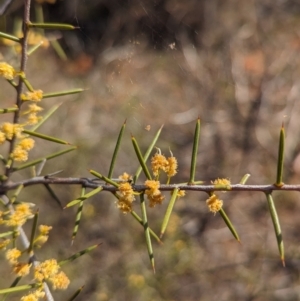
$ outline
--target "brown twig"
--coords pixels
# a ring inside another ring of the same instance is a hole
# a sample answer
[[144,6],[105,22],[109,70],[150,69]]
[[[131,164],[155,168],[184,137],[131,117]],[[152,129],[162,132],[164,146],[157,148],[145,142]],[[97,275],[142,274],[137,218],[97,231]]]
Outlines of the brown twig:
[[[41,184],[66,185],[80,185],[84,187],[94,189],[100,186],[103,188],[103,191],[107,191],[114,192],[118,190],[118,188],[110,185],[106,185],[106,183],[100,181],[93,178],[71,178],[55,177],[39,176],[41,177],[36,177],[17,182],[8,182],[0,186],[0,192],[3,193],[8,192],[6,191],[17,189],[21,184],[25,187],[30,186]],[[261,185],[253,185],[233,184],[226,188],[222,187],[218,187],[214,185],[195,185],[181,184],[163,185],[163,184],[159,186],[161,191],[171,191],[175,188],[179,188],[180,190],[209,192],[216,191],[252,191],[261,192],[284,191],[300,191],[300,184],[294,185],[283,185],[281,188],[273,184]],[[144,185],[132,185],[134,190],[138,192],[144,191],[148,187]]]

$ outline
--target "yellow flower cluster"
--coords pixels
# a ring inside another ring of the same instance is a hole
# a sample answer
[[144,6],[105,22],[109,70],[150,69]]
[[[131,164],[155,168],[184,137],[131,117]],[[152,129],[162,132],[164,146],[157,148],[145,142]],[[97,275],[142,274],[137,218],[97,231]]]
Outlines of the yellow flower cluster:
[[[55,259],[51,259],[43,262],[37,265],[34,269],[34,278],[37,282],[37,284],[41,284],[42,289],[42,283],[47,280],[51,283],[54,289],[66,289],[70,282],[68,278],[64,272],[60,271],[60,267]],[[17,276],[22,277],[28,275],[30,271],[32,264],[25,263],[18,261],[22,254],[22,252],[16,248],[6,250],[5,256],[10,265],[12,265],[13,271]],[[44,296],[44,294],[40,294],[41,290],[39,289],[31,293],[26,296],[24,296],[21,300],[25,301],[38,300]],[[48,238],[49,231],[53,228],[45,225],[39,225],[40,237],[47,236]],[[19,211],[27,211],[25,207],[22,208],[18,207]],[[40,241],[38,237],[34,242],[36,245],[36,241]]]
[[185,196],[186,193],[185,190],[179,190],[177,194],[177,197],[181,197]]
[[40,234],[43,235],[49,235],[49,233],[52,229],[52,226],[42,225],[40,225],[39,228]]
[[0,144],[2,144],[7,140],[12,140],[14,136],[18,138],[21,138],[22,136],[23,126],[19,124],[15,124],[7,122],[4,122],[0,127]]
[[217,212],[221,209],[223,205],[223,201],[219,199],[217,195],[214,194],[210,196],[209,199],[206,200],[206,202],[208,206],[209,210],[215,214]]
[[3,212],[0,211],[0,224],[3,224],[9,227],[14,227],[21,226],[28,220],[26,219],[30,219],[34,216],[31,210],[31,204],[27,203],[22,203],[15,206],[15,211],[12,213],[9,212],[11,211]]
[[146,194],[150,203],[149,204],[150,207],[154,207],[158,204],[161,204],[165,197],[162,195],[160,189],[159,191],[160,185],[160,181],[148,180],[146,182],[145,180],[145,185],[149,188],[145,190],[145,192]]
[[167,173],[168,177],[171,177],[177,174],[177,170],[178,166],[177,159],[175,157],[171,156],[172,157],[168,157],[168,166]]
[[219,178],[211,182],[213,185],[218,186],[226,186],[226,188],[230,189],[231,187],[231,183],[229,179],[223,178]]
[[28,115],[27,122],[28,125],[33,125],[37,123],[42,117],[37,116],[37,112],[38,113],[44,109],[40,107],[34,103],[33,104],[29,104],[28,108],[29,109],[22,113],[22,115]]
[[22,277],[28,275],[30,271],[31,265],[32,264],[24,263],[18,262],[20,263],[15,264],[13,268],[13,272],[18,276]]
[[125,172],[120,176],[119,177],[119,178],[121,181],[128,182],[132,181],[132,177],[128,174]]
[[53,287],[53,289],[65,289],[69,286],[70,281],[63,271],[59,271],[60,267],[55,259],[50,259],[41,263],[37,266],[35,267],[34,274],[34,279],[40,282],[47,280],[52,283]]
[[18,259],[21,255],[21,251],[15,248],[11,249],[10,249],[6,251],[6,258],[10,264],[16,264],[18,261]]
[[[15,147],[13,151],[10,156],[10,160],[16,160],[14,161],[25,162],[28,158],[28,154],[29,150],[33,148],[34,144],[34,140],[29,138],[24,137],[22,134],[25,125],[33,125],[37,123],[42,117],[37,116],[38,112],[39,112],[43,109],[34,103],[28,105],[28,109],[24,112],[22,112],[22,115],[27,115],[27,120],[24,124],[20,124],[5,122],[0,125],[0,145],[7,141],[11,141],[16,138],[18,139],[22,139]],[[16,72],[13,67],[8,64],[4,62],[0,62],[0,75],[9,80],[12,80],[18,74],[21,78],[25,78],[25,74],[20,72]],[[43,97],[43,90],[34,90],[32,91],[28,91],[24,94],[21,94],[21,100],[26,101],[39,102]],[[10,166],[10,164],[7,165]]]
[[[148,188],[145,192],[150,203],[149,204],[150,207],[154,207],[158,204],[161,204],[165,197],[164,197],[159,189],[160,187],[160,183],[158,180],[161,171],[165,172],[168,177],[168,184],[172,176],[176,175],[178,166],[177,159],[171,154],[171,156],[167,158],[161,154],[160,148],[157,148],[157,153],[152,157],[151,162],[151,167],[155,180],[148,180],[144,183]],[[186,193],[183,191],[178,191],[178,197],[182,196]]]
[[44,225],[40,225],[39,228],[39,232],[40,232],[36,239],[35,238],[34,245],[40,247],[48,240],[49,236],[49,231],[53,228],[50,226]]
[[32,149],[34,145],[34,140],[30,138],[25,138],[21,140],[15,148],[11,155],[14,160],[20,162],[27,161],[28,157],[28,151]]
[[4,62],[0,62],[0,76],[1,76],[8,80],[13,80],[13,79],[16,75],[17,74],[14,68],[10,65]]
[[[37,116],[37,113],[44,109],[40,107],[34,103],[28,106],[28,110],[24,111],[22,115],[28,115],[27,122],[28,125],[33,125],[37,123],[42,117]],[[43,97],[43,91],[41,90],[35,90],[33,91],[27,91],[26,94],[22,94],[21,97],[22,101],[27,101],[40,102]]]
[[15,248],[14,248],[6,251],[6,258],[11,265],[13,266],[13,270],[16,275],[22,277],[28,275],[30,271],[31,265],[31,264],[26,263],[18,262],[18,260],[22,253],[21,252],[21,251]]
[[22,297],[21,300],[22,301],[38,301],[39,299],[43,299],[45,296],[45,292],[44,292],[40,290],[35,290],[35,291],[30,293],[30,294],[27,295]]
[[39,122],[39,120],[43,119],[41,118],[43,117],[39,117],[35,114],[31,114],[28,116],[27,123],[30,125],[34,125]]
[[167,172],[168,166],[168,161],[165,156],[161,154],[158,152],[152,157],[151,162],[151,166],[153,174],[156,177],[160,176],[159,175],[160,170]]
[[11,155],[11,158],[15,160],[16,161],[22,162],[27,160],[28,158],[28,151],[32,149],[34,146],[34,140],[30,138],[26,138],[22,135],[23,127],[22,125],[18,124],[13,124],[8,122],[4,122],[0,127],[0,144],[2,144],[6,141],[10,141],[15,137],[19,139],[21,139],[17,145],[16,146]]
[[41,90],[35,90],[33,91],[27,91],[26,94],[21,94],[21,97],[22,101],[32,101],[37,102],[41,101],[41,100],[43,97],[43,91]]
[[119,196],[117,205],[120,210],[124,213],[127,213],[132,211],[132,203],[135,199],[134,194],[134,192],[130,183],[126,182],[125,183],[121,183],[118,188],[119,192]]
[[164,171],[167,175],[169,178],[173,176],[177,173],[178,163],[177,164],[177,159],[171,155],[172,156],[167,159],[164,155],[162,155],[159,148],[158,151],[152,158],[151,161],[151,166],[153,174],[158,179],[160,170]]

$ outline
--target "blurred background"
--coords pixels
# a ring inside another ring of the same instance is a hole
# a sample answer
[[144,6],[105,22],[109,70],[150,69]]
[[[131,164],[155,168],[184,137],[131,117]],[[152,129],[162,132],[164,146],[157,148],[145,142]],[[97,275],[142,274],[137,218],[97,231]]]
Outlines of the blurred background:
[[[234,183],[239,182],[244,174],[251,173],[248,184],[269,184],[275,182],[279,132],[283,121],[287,133],[285,160],[284,181],[290,184],[300,182],[300,76],[300,1],[290,0],[185,0],[84,0],[50,0],[43,3],[33,2],[32,21],[39,17],[42,9],[45,21],[70,23],[80,28],[70,32],[46,32],[49,41],[57,39],[67,58],[51,46],[39,49],[29,57],[27,74],[34,88],[42,89],[45,93],[76,88],[87,89],[81,95],[46,99],[41,102],[46,111],[60,102],[61,108],[41,127],[40,132],[62,138],[78,146],[78,150],[47,163],[43,175],[63,169],[62,177],[89,177],[88,168],[107,174],[118,133],[126,118],[127,124],[114,176],[124,173],[134,174],[138,166],[129,135],[135,136],[142,150],[146,150],[160,126],[165,124],[157,146],[168,156],[170,149],[178,160],[179,171],[172,183],[187,182],[195,123],[198,116],[201,120],[201,135],[196,178],[207,183],[219,177],[229,178]],[[273,193],[281,224],[286,252],[286,268],[282,267],[265,196],[261,193],[220,193],[226,211],[240,235],[241,244],[237,243],[219,215],[210,213],[205,203],[206,193],[189,193],[177,202],[162,247],[153,241],[157,272],[154,276],[150,266],[142,227],[129,215],[124,215],[116,209],[114,197],[107,193],[102,193],[86,201],[78,235],[71,247],[71,237],[75,220],[76,208],[62,210],[42,187],[26,188],[21,200],[36,203],[40,211],[40,223],[54,226],[48,242],[37,254],[41,260],[54,257],[62,260],[74,253],[96,243],[103,243],[98,249],[63,268],[72,281],[67,292],[54,292],[58,300],[68,297],[80,286],[86,285],[78,300],[142,300],[146,301],[209,300],[300,300],[299,268],[300,264],[299,235],[299,192]],[[22,1],[15,0],[1,18],[1,31],[14,32],[22,14]],[[164,204],[148,211],[150,227],[158,233],[169,199],[167,194]],[[80,187],[57,187],[52,187],[64,205],[79,196]],[[64,148],[36,139],[36,147],[31,153],[31,160]],[[2,80],[0,93],[3,107],[13,104],[14,91]],[[2,58],[17,67],[19,58],[15,48],[2,45],[1,50]],[[10,269],[1,264],[0,282],[1,288],[10,285],[13,279],[6,276]],[[30,173],[25,171],[15,176],[15,180],[29,177]],[[133,209],[140,213],[137,201]]]

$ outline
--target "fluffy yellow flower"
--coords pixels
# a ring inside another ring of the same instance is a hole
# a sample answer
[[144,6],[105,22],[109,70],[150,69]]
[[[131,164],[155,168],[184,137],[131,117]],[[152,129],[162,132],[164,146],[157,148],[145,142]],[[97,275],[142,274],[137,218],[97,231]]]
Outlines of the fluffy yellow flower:
[[147,196],[149,200],[149,207],[154,207],[158,204],[161,204],[165,197],[164,194],[163,196],[159,190],[159,193],[154,195],[147,195]]
[[13,67],[10,65],[4,62],[0,62],[0,76],[4,77],[6,79],[11,80],[15,77],[16,73]]
[[120,184],[118,189],[122,197],[126,198],[129,202],[133,202],[134,200],[134,192],[130,183],[126,182]]
[[63,289],[61,290],[67,289],[68,285],[69,285],[70,281],[67,276],[66,276],[64,272],[61,271],[49,279],[51,281],[54,290],[57,289]]
[[43,91],[41,90],[37,90],[30,92],[31,91],[27,91],[26,94],[22,94],[21,97],[22,100],[25,101],[32,101],[36,102],[41,101],[41,100],[43,97]]
[[35,141],[33,139],[29,138],[25,138],[23,139],[18,143],[18,147],[27,151],[31,150],[34,146]]
[[18,146],[17,146],[12,153],[11,156],[15,161],[19,162],[23,162],[28,160],[28,152],[20,147]]
[[52,284],[54,289],[66,289],[68,286],[70,282],[68,278],[65,274],[64,272],[59,271],[60,267],[55,259],[52,259],[44,261],[37,266],[35,267],[34,276],[35,280],[41,282],[45,280],[49,280]]
[[14,134],[14,124],[8,122],[4,122],[6,123],[3,123],[1,127],[1,131],[3,132],[6,137],[6,139],[11,140],[13,138]]
[[185,190],[179,190],[177,194],[177,197],[181,197],[185,196],[186,193]]
[[27,161],[28,157],[28,151],[33,148],[34,144],[34,140],[30,138],[25,138],[21,140],[15,148],[11,156],[15,161],[22,162]]
[[22,136],[23,126],[19,124],[14,124],[7,122],[6,122],[1,125],[0,130],[5,136],[7,140],[11,140],[14,136],[14,134],[17,138],[21,138]]
[[17,273],[17,276],[21,276],[22,277],[28,275],[30,271],[31,265],[32,264],[24,263],[17,263],[16,265],[15,263],[13,270],[16,275]]
[[32,212],[30,208],[34,206],[34,204],[27,203],[24,203],[16,205],[15,210],[20,213],[24,215],[32,215]]
[[147,180],[146,182],[145,180],[145,185],[149,188],[145,190],[145,194],[146,194],[148,199],[150,203],[149,204],[150,207],[154,207],[158,204],[161,204],[165,197],[162,195],[160,189],[159,191],[160,183],[159,181]]
[[169,166],[169,165],[168,161],[165,156],[160,153],[160,151],[154,155],[151,160],[151,166],[153,174],[156,177],[158,177],[160,169],[161,171],[162,169],[166,173]]
[[125,182],[128,181],[126,182],[130,182],[132,179],[132,177],[128,174],[125,172],[123,174],[119,176],[119,179]]
[[167,172],[168,177],[171,177],[177,174],[177,170],[178,166],[177,159],[174,157],[172,156],[167,159],[168,163],[168,167]]
[[34,295],[36,294],[31,293],[27,295],[22,297],[21,300],[22,301],[37,301],[40,299],[36,296]]
[[17,226],[21,226],[29,219],[33,217],[30,204],[26,203],[22,203],[15,206],[15,212],[11,214],[7,220],[4,220],[4,224],[7,226],[13,226],[13,227]]
[[223,201],[218,198],[217,195],[213,194],[210,198],[206,200],[206,202],[211,212],[215,213],[221,209],[223,205]]
[[35,239],[34,244],[36,246],[40,247],[45,243],[46,243],[49,237],[49,231],[53,228],[50,226],[44,225],[40,225],[39,228],[39,232],[40,232],[39,236]]
[[36,115],[36,113],[32,113],[28,115],[27,122],[28,125],[34,125],[39,122],[40,119],[41,121],[42,117]]
[[40,299],[44,298],[45,294],[45,292],[39,290],[35,290],[37,291],[31,292],[31,293],[27,295],[22,297],[21,300],[22,301],[38,301]]
[[48,241],[49,236],[47,235],[42,235],[38,237],[37,237],[34,242],[34,246],[39,247],[39,248]]
[[51,229],[52,231],[52,226],[42,225],[40,225],[39,228],[40,234],[44,235],[48,235],[50,231]]
[[149,195],[150,193],[153,194],[155,194],[158,190],[159,192],[160,183],[159,181],[150,180],[146,180],[148,181],[145,181],[145,185],[149,188],[146,190],[146,194],[148,191]]
[[18,259],[21,255],[21,251],[15,248],[7,250],[5,255],[7,260],[8,260],[10,264],[17,264],[17,261]]
[[34,103],[30,104],[29,103],[28,110],[22,112],[22,115],[30,114],[35,113],[35,114],[43,110],[43,108],[39,106]]
[[120,198],[117,203],[117,208],[125,214],[131,212],[132,210],[132,204],[130,203],[125,199]]
[[158,149],[158,152],[152,157],[151,162],[151,166],[153,174],[157,180],[159,175],[160,170],[161,170],[166,173],[169,179],[175,175],[176,175],[178,166],[177,160],[171,153],[171,157],[167,158],[163,155],[161,153],[160,149]]
[[50,259],[40,263],[40,264],[35,267],[34,276],[34,277],[37,281],[41,282],[52,277],[57,274],[60,268],[55,259]]
[[120,210],[124,213],[127,213],[132,211],[132,203],[135,199],[134,194],[134,192],[130,183],[126,182],[127,183],[121,183],[119,186],[119,199],[117,205]]
[[228,189],[231,189],[231,184],[230,180],[229,180],[225,178],[219,178],[215,180],[211,182],[211,183],[217,187],[220,186],[225,186],[227,190]]

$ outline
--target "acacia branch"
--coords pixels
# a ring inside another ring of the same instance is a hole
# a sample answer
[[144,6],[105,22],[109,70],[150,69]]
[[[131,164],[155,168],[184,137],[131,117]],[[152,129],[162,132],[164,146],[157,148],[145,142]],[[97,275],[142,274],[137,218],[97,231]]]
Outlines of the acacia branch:
[[[13,182],[11,181],[0,186],[0,192],[3,193],[8,192],[6,191],[17,189],[21,184],[25,187],[30,186],[41,184],[66,185],[80,185],[84,187],[94,189],[101,186],[104,191],[116,192],[119,188],[109,185],[104,182],[94,178],[81,178],[59,177],[39,176],[17,182]],[[261,192],[284,191],[300,191],[300,184],[292,185],[287,184],[280,187],[273,184],[261,185],[253,185],[233,184],[227,187],[218,187],[214,185],[199,185],[177,184],[173,184],[167,185],[163,184],[159,186],[161,191],[171,191],[175,188],[179,188],[180,190],[193,191],[211,192],[216,191],[254,191]],[[137,185],[133,184],[132,186],[135,191],[141,192],[147,189],[147,186],[143,185]]]
[[[23,36],[21,40],[21,47],[22,45],[21,54],[21,63],[19,72],[22,74],[25,74],[28,55],[27,51],[28,49],[28,43],[27,38],[28,40],[29,29],[28,25],[30,22],[30,10],[31,0],[24,0],[24,4],[23,25]],[[19,123],[20,113],[20,108],[22,103],[21,96],[21,95],[23,91],[23,87],[24,85],[22,77],[20,75],[19,80],[17,87],[16,102],[17,103],[15,103],[18,109],[14,113],[13,121],[14,125]],[[16,136],[15,134],[10,142],[9,151],[10,155],[13,151],[15,146],[16,140]],[[6,168],[5,175],[9,178],[10,175],[12,171],[13,163],[8,166],[6,166]]]

